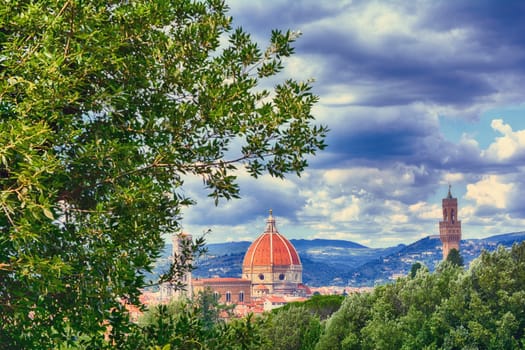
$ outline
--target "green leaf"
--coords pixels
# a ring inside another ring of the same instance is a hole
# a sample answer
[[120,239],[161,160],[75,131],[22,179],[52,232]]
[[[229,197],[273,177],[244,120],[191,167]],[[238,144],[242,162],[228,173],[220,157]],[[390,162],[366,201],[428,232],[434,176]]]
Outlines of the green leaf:
[[43,212],[45,216],[51,220],[54,220],[54,216],[52,212],[48,209],[47,208],[43,208]]

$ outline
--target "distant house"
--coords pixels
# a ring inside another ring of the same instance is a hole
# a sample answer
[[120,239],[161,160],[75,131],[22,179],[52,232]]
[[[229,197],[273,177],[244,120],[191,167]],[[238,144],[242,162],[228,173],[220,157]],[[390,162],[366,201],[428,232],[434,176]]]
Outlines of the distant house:
[[264,311],[269,311],[282,306],[286,305],[287,303],[286,299],[284,297],[276,296],[265,296],[267,297],[263,297],[263,307]]
[[202,279],[193,279],[193,293],[196,294],[209,288],[213,292],[218,302],[225,304],[230,304],[249,303],[251,300],[251,281],[239,278],[206,278]]

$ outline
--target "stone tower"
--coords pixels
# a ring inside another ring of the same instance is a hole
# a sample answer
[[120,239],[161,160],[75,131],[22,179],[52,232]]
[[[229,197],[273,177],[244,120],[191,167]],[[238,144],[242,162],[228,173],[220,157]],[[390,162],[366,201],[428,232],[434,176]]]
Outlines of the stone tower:
[[[172,260],[178,259],[179,261],[184,254],[183,250],[185,249],[185,246],[188,250],[192,243],[192,235],[183,232],[178,235],[173,235],[172,240]],[[175,297],[179,297],[184,296],[190,298],[192,297],[192,274],[191,270],[187,270],[181,278],[181,281],[184,286],[184,289],[175,291]],[[191,264],[191,260],[187,261],[187,263]]]
[[453,198],[451,192],[451,187],[449,184],[449,189],[447,197],[442,200],[443,216],[443,221],[439,222],[440,239],[442,240],[443,260],[446,260],[451,249],[455,249],[459,251],[459,246],[461,238],[461,222],[457,218],[458,207],[457,198]]
[[[192,275],[191,271],[186,271],[180,278],[178,281],[169,282],[163,283],[160,287],[161,301],[168,301],[172,299],[191,298],[193,294],[192,291]],[[170,263],[177,261],[178,264],[182,263],[183,252],[184,248],[192,244],[192,235],[185,233],[179,233],[172,236],[172,252],[170,258]],[[183,287],[181,289],[176,287],[177,284]],[[191,260],[185,262],[191,264]]]

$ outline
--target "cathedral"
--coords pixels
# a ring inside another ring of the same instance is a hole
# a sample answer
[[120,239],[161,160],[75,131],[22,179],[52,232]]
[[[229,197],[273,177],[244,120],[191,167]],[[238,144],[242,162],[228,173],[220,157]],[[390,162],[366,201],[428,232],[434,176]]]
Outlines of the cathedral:
[[201,278],[192,280],[193,293],[197,293],[207,288],[211,289],[221,303],[248,303],[255,299],[259,299],[265,296],[273,295],[288,296],[306,296],[311,294],[310,288],[302,284],[302,264],[298,253],[292,243],[277,230],[275,219],[271,210],[266,223],[266,229],[249,247],[244,257],[242,265],[242,278]]
[[270,214],[267,220],[266,229],[251,245],[248,249],[245,255],[242,266],[242,275],[244,279],[251,281],[252,289],[252,296],[257,297],[266,294],[281,294],[288,295],[299,294],[302,287],[302,265],[298,254],[296,250],[289,240],[278,232],[275,224],[275,220],[270,209]]

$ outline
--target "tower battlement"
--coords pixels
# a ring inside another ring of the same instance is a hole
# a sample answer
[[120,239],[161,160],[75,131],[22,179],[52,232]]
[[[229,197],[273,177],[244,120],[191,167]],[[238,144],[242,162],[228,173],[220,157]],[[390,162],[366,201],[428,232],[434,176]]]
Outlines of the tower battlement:
[[458,207],[457,198],[454,198],[451,193],[451,187],[449,184],[449,189],[447,197],[442,200],[443,220],[439,222],[439,226],[440,238],[443,245],[443,259],[445,261],[451,249],[455,249],[459,251],[459,246],[461,239],[461,221],[457,219]]

